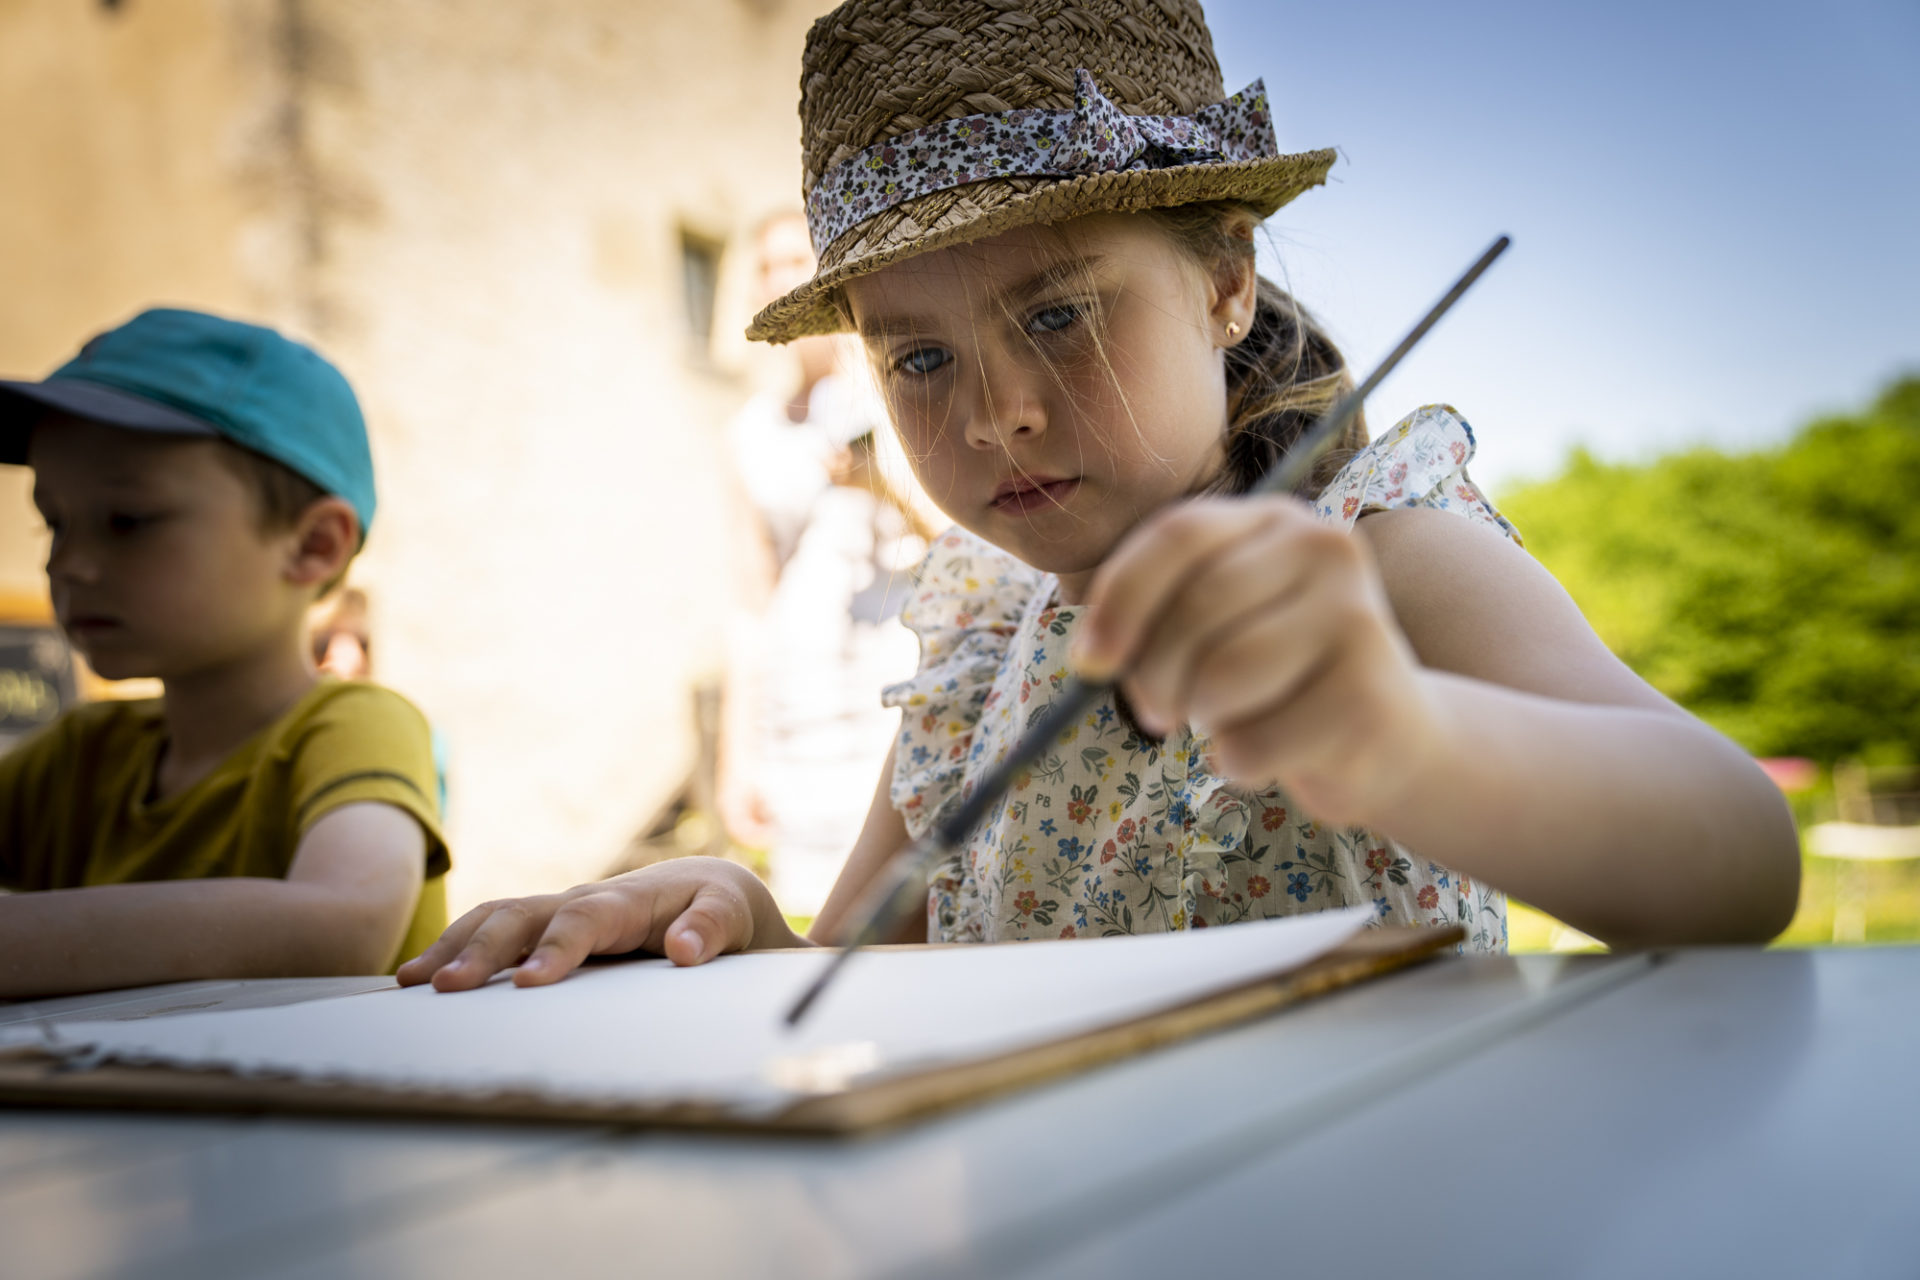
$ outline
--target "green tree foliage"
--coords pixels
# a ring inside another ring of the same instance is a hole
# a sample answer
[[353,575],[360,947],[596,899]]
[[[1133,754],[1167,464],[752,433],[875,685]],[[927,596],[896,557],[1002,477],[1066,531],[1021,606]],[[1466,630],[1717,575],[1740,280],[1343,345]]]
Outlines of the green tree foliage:
[[1803,755],[1827,762],[1860,752],[1920,757],[1920,377],[1897,382],[1864,414],[1816,421],[1779,449],[1735,455],[1700,448],[1642,465],[1607,465],[1577,453],[1562,476],[1512,492],[1499,504],[1524,535],[1528,548],[1561,580],[1605,642],[1649,682],[1759,755]]

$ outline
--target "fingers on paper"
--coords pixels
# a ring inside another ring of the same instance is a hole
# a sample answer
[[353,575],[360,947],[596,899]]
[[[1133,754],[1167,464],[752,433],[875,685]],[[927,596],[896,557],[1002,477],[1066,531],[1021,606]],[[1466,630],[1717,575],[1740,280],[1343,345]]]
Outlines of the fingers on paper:
[[481,924],[485,922],[499,904],[490,901],[469,911],[450,924],[437,940],[418,956],[402,964],[395,973],[401,986],[417,985],[431,980],[460,954]]
[[556,905],[552,898],[522,898],[491,903],[480,909],[487,911],[453,959],[432,974],[433,985],[440,991],[467,990],[483,984],[493,975],[520,962],[527,955],[542,932]]
[[722,885],[704,884],[697,889],[692,899],[667,930],[663,951],[678,965],[696,965],[728,951],[742,950],[752,943],[753,917],[750,906],[741,895]]
[[559,906],[513,979],[521,987],[550,984],[572,972],[590,955],[628,952],[653,942],[653,922],[660,912],[654,894],[611,886],[570,898]]

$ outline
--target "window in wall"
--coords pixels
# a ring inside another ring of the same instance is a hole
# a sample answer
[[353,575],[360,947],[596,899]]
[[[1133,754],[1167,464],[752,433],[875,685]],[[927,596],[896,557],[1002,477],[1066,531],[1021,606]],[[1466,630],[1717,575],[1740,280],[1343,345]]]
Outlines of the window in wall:
[[716,298],[719,281],[722,246],[718,240],[702,235],[683,227],[680,234],[681,266],[685,321],[694,352],[702,357],[707,356],[712,337]]

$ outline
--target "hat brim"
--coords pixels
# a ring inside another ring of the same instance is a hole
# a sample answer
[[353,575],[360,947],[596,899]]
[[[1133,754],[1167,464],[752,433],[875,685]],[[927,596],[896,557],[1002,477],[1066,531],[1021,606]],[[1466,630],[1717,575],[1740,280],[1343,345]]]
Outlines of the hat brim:
[[745,332],[750,340],[783,343],[812,335],[839,332],[848,327],[833,295],[846,282],[917,254],[983,239],[1023,226],[1062,221],[1095,213],[1126,212],[1218,200],[1241,200],[1267,217],[1309,188],[1322,184],[1337,155],[1330,149],[1231,163],[1212,163],[1096,174],[1070,179],[997,179],[919,196],[857,225],[825,249],[816,276],[758,312]]
[[174,435],[215,436],[221,434],[214,426],[172,407],[100,383],[67,376],[40,382],[0,381],[0,464],[25,465],[31,429],[49,409],[119,428]]

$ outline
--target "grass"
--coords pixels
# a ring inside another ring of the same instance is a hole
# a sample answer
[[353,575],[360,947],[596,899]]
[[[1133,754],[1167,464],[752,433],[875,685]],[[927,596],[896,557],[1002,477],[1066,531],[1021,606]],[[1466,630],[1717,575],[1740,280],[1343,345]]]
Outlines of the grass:
[[[1861,862],[1805,856],[1800,901],[1791,923],[1773,946],[1806,948],[1839,945],[1893,945],[1920,942],[1920,861]],[[1513,900],[1509,905],[1509,943],[1511,952],[1576,952],[1602,949],[1599,943],[1545,913]]]

